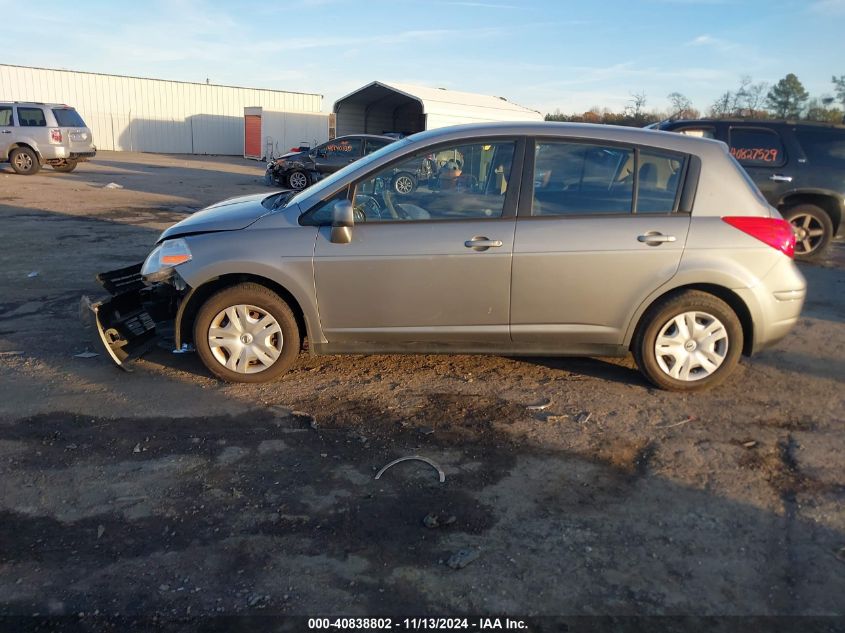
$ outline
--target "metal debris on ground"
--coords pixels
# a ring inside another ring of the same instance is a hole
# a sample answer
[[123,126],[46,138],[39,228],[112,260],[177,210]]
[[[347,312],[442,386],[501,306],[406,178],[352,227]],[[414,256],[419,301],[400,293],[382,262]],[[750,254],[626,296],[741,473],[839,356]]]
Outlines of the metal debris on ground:
[[586,424],[590,420],[592,416],[592,412],[582,412],[577,415],[575,421],[580,424]]
[[570,417],[568,414],[558,415],[553,414],[546,416],[545,421],[554,423],[557,422],[561,422]]
[[679,426],[688,423],[697,419],[695,416],[688,416],[688,417],[678,422],[666,425],[657,426],[654,428],[662,429],[671,428]]
[[86,358],[91,358],[99,356],[99,354],[94,352],[87,351],[83,352],[74,355],[74,357],[79,358],[88,359]]
[[538,403],[526,406],[526,409],[530,411],[542,411],[548,408],[551,404],[551,399],[544,399],[543,401]]
[[27,277],[30,278],[34,278],[38,276],[40,274],[36,271],[31,271],[33,272],[28,273]]
[[396,459],[386,465],[374,476],[377,481],[388,469],[397,464],[405,461],[416,460],[424,462],[428,464],[438,472],[439,476],[439,480],[441,483],[445,482],[445,474],[441,468],[433,461],[425,457],[413,455],[415,456],[407,456]]
[[101,538],[105,531],[105,529],[103,525],[99,525],[97,531],[97,539]]
[[750,440],[748,441],[742,443],[744,444],[742,444],[744,448],[749,449],[756,447],[758,443],[756,440]]
[[434,433],[434,428],[425,426],[421,427],[420,426],[417,430],[419,434],[425,435],[429,435]]
[[117,183],[112,182],[103,186],[104,189],[122,189],[125,188],[121,185]]
[[453,569],[462,569],[478,558],[480,554],[479,550],[468,548],[459,550],[450,556],[446,564]]
[[137,443],[134,447],[133,449],[133,453],[140,453],[141,451],[140,443]]

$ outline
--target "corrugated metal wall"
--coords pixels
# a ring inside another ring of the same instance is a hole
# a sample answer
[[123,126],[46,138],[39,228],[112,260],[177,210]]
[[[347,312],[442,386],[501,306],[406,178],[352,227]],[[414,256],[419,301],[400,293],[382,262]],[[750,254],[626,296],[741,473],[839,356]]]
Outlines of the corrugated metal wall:
[[0,100],[54,102],[70,104],[77,109],[92,131],[98,149],[174,153],[242,155],[244,135],[243,108],[256,105],[272,111],[320,113],[322,104],[322,95],[171,81],[79,72],[33,68],[0,64]]

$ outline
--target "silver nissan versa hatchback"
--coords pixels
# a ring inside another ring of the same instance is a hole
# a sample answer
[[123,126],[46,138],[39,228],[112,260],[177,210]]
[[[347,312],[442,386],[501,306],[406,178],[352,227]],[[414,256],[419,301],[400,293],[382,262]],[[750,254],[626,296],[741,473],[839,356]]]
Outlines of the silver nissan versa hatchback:
[[[610,126],[540,123],[462,125],[421,133],[393,143],[298,193],[284,192],[234,198],[208,207],[164,231],[145,263],[98,275],[113,297],[93,306],[102,343],[118,365],[144,352],[163,331],[173,329],[176,349],[195,349],[214,375],[229,381],[262,382],[284,375],[306,343],[311,353],[423,353],[611,356],[632,352],[645,377],[664,389],[695,391],[723,382],[743,355],[755,352],[785,336],[798,319],[805,296],[805,281],[793,262],[793,230],[765,200],[721,142],[662,132]],[[423,160],[432,164],[430,176],[404,195],[390,186],[394,174]]]

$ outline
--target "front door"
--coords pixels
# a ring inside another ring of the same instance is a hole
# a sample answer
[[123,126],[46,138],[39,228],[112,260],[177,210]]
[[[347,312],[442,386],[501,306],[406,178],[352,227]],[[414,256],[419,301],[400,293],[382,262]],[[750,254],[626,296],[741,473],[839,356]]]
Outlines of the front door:
[[691,217],[676,211],[685,157],[657,150],[641,150],[636,156],[633,148],[596,144],[538,140],[534,154],[533,200],[530,209],[520,209],[515,238],[512,289],[512,338],[515,343],[551,343],[561,354],[588,351],[596,344],[613,346],[621,344],[631,314],[649,294],[671,278],[679,266]]
[[388,347],[416,343],[468,344],[475,345],[487,342],[506,343],[509,339],[510,276],[515,223],[516,188],[508,195],[508,184],[517,142],[496,140],[489,142],[469,142],[446,148],[454,158],[409,192],[399,195],[391,186],[394,174],[418,164],[431,150],[418,153],[366,177],[356,185],[354,200],[356,220],[350,244],[331,243],[329,226],[320,226],[316,242],[314,261],[316,291],[322,329],[330,344],[346,342],[373,343]]

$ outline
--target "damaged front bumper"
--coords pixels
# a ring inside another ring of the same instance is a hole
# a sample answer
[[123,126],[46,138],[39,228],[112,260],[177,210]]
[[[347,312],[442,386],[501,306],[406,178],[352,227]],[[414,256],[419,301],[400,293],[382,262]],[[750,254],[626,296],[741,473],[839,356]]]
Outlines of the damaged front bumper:
[[172,324],[183,295],[173,283],[165,282],[147,284],[141,274],[142,263],[132,266],[98,274],[96,279],[113,297],[89,305],[95,319],[98,336],[106,352],[118,366],[126,369],[126,362],[139,357],[151,349],[164,337],[172,333]]

